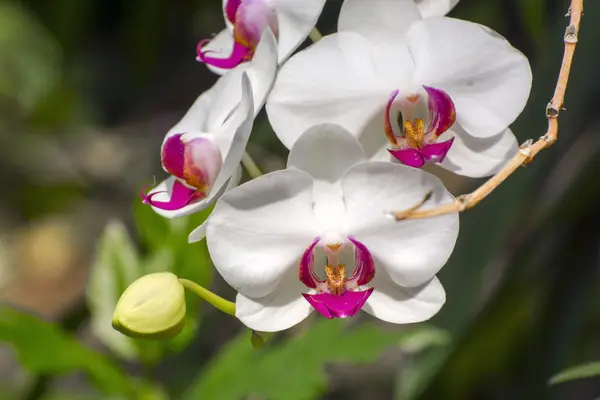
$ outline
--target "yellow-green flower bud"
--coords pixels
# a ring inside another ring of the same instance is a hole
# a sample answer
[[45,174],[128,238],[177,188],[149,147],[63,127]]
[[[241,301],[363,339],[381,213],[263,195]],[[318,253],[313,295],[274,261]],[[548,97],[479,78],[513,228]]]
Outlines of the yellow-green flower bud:
[[113,315],[112,324],[113,328],[128,336],[136,338],[161,339],[169,339],[178,335],[184,327],[186,310],[186,306],[184,288],[179,281],[176,275],[169,272],[163,272],[146,275],[133,282],[123,293],[117,304]]

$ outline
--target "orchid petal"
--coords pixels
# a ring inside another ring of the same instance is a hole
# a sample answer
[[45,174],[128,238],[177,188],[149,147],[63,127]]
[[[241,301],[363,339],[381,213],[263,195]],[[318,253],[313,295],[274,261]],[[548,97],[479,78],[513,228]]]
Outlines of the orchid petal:
[[435,277],[424,283],[415,287],[404,287],[396,285],[383,269],[371,283],[374,289],[373,293],[365,303],[363,310],[379,319],[392,323],[401,324],[421,322],[429,319],[439,311],[445,302],[445,291],[439,280]]
[[[298,281],[297,272],[291,269],[281,280],[276,288],[269,294],[263,297],[257,298],[249,297],[245,294],[239,293],[236,299],[236,317],[249,328],[259,331],[266,332],[273,332],[287,329],[297,324],[306,318],[313,311],[313,307],[302,297],[301,292],[307,289]],[[253,265],[247,265],[246,268],[253,268]]]
[[392,48],[394,43],[402,42],[405,40],[406,34],[412,24],[422,19],[418,9],[413,0],[379,0],[375,1],[355,0],[345,0],[341,8],[338,21],[338,32],[354,32],[359,34],[368,39],[371,43],[381,45],[385,43]]
[[325,4],[325,0],[304,0],[300,1],[280,0],[270,0],[270,4],[274,7],[277,15],[279,28],[278,37],[279,55],[278,59],[280,64],[284,62],[306,39],[311,31],[315,26]]
[[478,24],[450,18],[429,18],[414,24],[408,32],[408,43],[415,62],[415,82],[440,89],[449,94],[456,106],[457,120],[470,135],[477,137],[490,137],[503,130],[514,121],[524,108],[530,93],[532,77],[528,59],[498,34],[490,29]]
[[421,14],[423,18],[438,17],[446,15],[449,12],[458,4],[459,0],[415,0]]
[[342,180],[342,185],[346,206],[346,213],[344,221],[344,234],[354,237],[368,248],[376,262],[383,267],[397,284],[410,287],[420,285],[433,277],[447,261],[453,250],[458,234],[458,212],[425,219],[408,220],[397,222],[388,214],[392,211],[407,209],[416,205],[429,193],[429,200],[422,205],[423,210],[452,203],[454,199],[446,190],[440,180],[435,176],[421,170],[397,164],[382,162],[370,162],[357,165],[348,170]]
[[295,141],[310,127],[327,122],[338,124],[350,131],[357,138],[372,118],[380,116],[389,92],[387,85],[376,74],[376,65],[371,55],[369,42],[358,34],[346,32],[325,37],[307,49],[298,53],[282,66],[268,100],[266,108],[270,123],[278,137],[287,148],[291,148]]
[[518,143],[516,138],[510,129],[506,129],[498,135],[487,138],[477,138],[470,135],[458,124],[455,124],[448,132],[440,137],[440,140],[453,135],[455,140],[453,145],[448,153],[446,158],[441,164],[442,167],[457,174],[475,178],[486,177],[496,174],[518,151]]
[[320,223],[323,230],[334,229],[339,225],[345,208],[343,202],[340,183],[341,177],[348,168],[357,163],[366,160],[360,143],[350,133],[340,126],[331,124],[321,124],[308,129],[293,145],[288,158],[288,168],[298,169],[309,173],[315,181],[314,193],[315,211],[316,218]]
[[423,156],[419,150],[414,148],[405,148],[403,149],[392,149],[388,150],[391,155],[403,164],[415,168],[421,168],[425,163]]
[[293,268],[297,282],[299,261],[306,248],[318,234],[312,211],[313,185],[312,178],[305,172],[293,170],[284,170],[270,173],[246,183],[225,193],[216,205],[209,219],[207,230],[207,241],[210,254],[216,268],[223,277],[231,286],[244,295],[255,298],[267,296],[273,291],[286,272]]

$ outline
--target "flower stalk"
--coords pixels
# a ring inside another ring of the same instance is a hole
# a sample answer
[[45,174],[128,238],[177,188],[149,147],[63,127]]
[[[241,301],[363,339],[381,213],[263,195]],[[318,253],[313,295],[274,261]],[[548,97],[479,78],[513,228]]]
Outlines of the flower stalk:
[[213,306],[223,312],[232,316],[235,316],[235,303],[230,301],[226,300],[205,288],[192,281],[186,279],[178,278],[181,285],[188,289],[201,298],[206,301]]
[[395,211],[390,214],[398,221],[402,220],[427,218],[457,212],[461,212],[474,207],[491,193],[520,167],[529,164],[537,154],[556,142],[559,130],[558,117],[563,105],[577,42],[581,19],[583,12],[583,0],[572,0],[569,10],[570,22],[567,28],[563,39],[565,46],[563,58],[559,75],[552,100],[546,108],[546,117],[548,121],[548,130],[535,142],[529,140],[522,144],[519,150],[503,169],[470,194],[458,196],[453,203],[428,210],[419,210],[412,207],[407,210]]

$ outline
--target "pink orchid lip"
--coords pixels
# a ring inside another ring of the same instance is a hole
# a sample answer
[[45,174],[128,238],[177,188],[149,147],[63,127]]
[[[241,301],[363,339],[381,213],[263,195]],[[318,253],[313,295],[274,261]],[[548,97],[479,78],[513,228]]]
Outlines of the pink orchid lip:
[[214,53],[218,53],[217,51],[209,50],[203,50],[203,48],[209,40],[206,39],[198,43],[196,60],[198,61],[217,68],[226,69],[231,69],[243,62],[249,60],[252,56],[253,51],[250,49],[234,41],[234,46],[231,54],[227,58],[222,58],[207,56],[207,54]]
[[173,211],[183,208],[199,200],[202,200],[205,196],[196,190],[187,187],[177,180],[175,180],[172,190],[170,198],[168,201],[156,201],[152,198],[161,193],[168,193],[165,191],[160,191],[146,194],[146,188],[142,188],[142,202],[162,210]]
[[372,293],[375,288],[371,288],[363,291],[347,291],[341,295],[336,295],[328,293],[312,294],[302,293],[303,297],[322,315],[329,319],[338,318],[345,318],[354,316],[363,306]]
[[[211,190],[214,183],[222,168],[222,156],[220,150],[209,137],[202,136],[189,138],[181,134],[175,134],[166,138],[161,149],[161,162],[166,172],[176,178],[170,191],[156,191],[147,195],[145,189],[142,190],[142,200],[144,204],[148,204],[156,208],[169,211],[178,210],[192,203],[205,198]],[[166,193],[169,197],[168,201],[158,201],[154,199],[159,193]]]
[[416,168],[420,168],[427,163],[439,163],[443,162],[454,141],[454,136],[450,139],[443,142],[429,144],[424,146],[420,149],[411,148],[397,149],[388,149],[388,152],[404,165]]
[[276,38],[278,34],[278,25],[277,16],[273,8],[267,0],[229,0],[225,7],[225,12],[226,18],[233,24],[233,49],[230,55],[221,58],[209,56],[212,53],[219,53],[219,51],[211,50],[204,50],[204,48],[210,40],[205,39],[199,42],[196,49],[196,60],[211,66],[222,69],[231,69],[244,62],[251,60],[263,33],[267,27],[271,29]]
[[431,117],[430,123],[428,128],[428,132],[432,132],[436,138],[449,129],[454,123],[456,119],[456,112],[454,103],[448,94],[442,90],[426,86],[423,86],[428,95],[428,106]]
[[318,294],[311,294],[303,293],[304,298],[320,313],[328,318],[344,318],[353,316],[360,310],[374,289],[359,290],[360,287],[369,283],[375,275],[375,267],[373,258],[365,245],[350,235],[348,239],[354,246],[354,252],[355,266],[354,271],[350,277],[343,280],[343,286],[334,286],[326,279],[320,280],[314,270],[314,253],[316,245],[321,241],[321,237],[316,237],[303,254],[299,267],[299,279],[308,287],[316,290]]

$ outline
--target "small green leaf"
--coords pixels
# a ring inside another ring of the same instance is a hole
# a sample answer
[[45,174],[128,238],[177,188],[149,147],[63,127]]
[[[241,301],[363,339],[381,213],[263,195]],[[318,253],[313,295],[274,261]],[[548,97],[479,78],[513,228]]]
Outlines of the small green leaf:
[[573,380],[580,379],[595,377],[600,375],[600,361],[596,361],[572,367],[565,370],[555,375],[550,379],[549,384],[552,385],[561,383]]
[[13,347],[22,365],[30,372],[36,374],[60,374],[69,373],[80,370],[86,372],[99,389],[106,393],[131,395],[133,389],[129,382],[127,375],[116,365],[103,356],[82,345],[74,338],[61,331],[58,326],[12,308],[8,306],[0,306],[0,341],[8,343]]
[[110,221],[99,241],[94,261],[91,268],[90,277],[86,293],[88,303],[92,314],[91,325],[93,332],[104,344],[121,357],[128,359],[134,359],[139,357],[139,350],[133,340],[114,330],[111,325],[113,312],[123,291],[141,275],[139,259],[137,252],[123,224],[118,221]]
[[230,342],[217,356],[200,375],[197,380],[183,397],[188,400],[203,398],[238,399],[251,394],[277,399],[284,398],[288,400],[309,400],[317,397],[327,388],[327,377],[324,367],[331,362],[367,363],[375,361],[385,349],[391,346],[398,346],[421,332],[426,327],[420,327],[401,332],[386,332],[371,324],[365,324],[353,329],[347,329],[347,322],[338,320],[319,320],[305,335],[279,343],[272,343],[259,350],[253,348],[250,338],[251,332],[247,331]]

